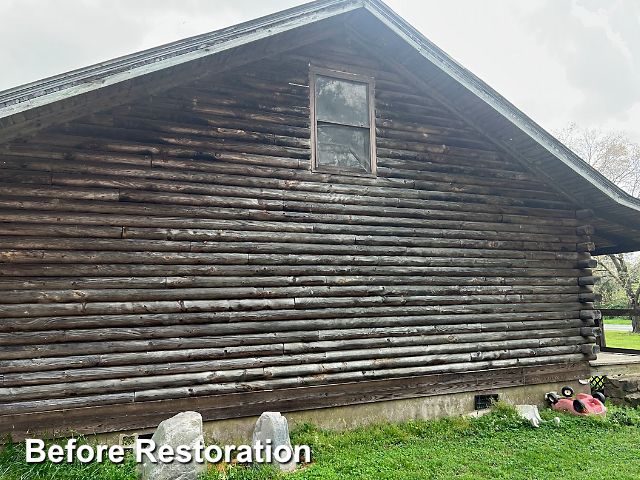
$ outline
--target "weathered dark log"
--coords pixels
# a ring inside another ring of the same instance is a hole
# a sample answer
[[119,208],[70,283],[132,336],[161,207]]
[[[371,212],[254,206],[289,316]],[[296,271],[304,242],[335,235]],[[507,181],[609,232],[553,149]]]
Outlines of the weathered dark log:
[[[495,232],[526,233],[536,234],[536,238],[551,240],[556,233],[565,242],[570,242],[575,239],[568,231],[570,227],[543,225],[523,225],[518,217],[503,216],[503,223],[491,223],[491,215],[484,215],[486,221],[470,221],[444,220],[447,216],[443,213],[427,211],[421,213],[429,218],[398,217],[399,209],[378,209],[386,211],[384,215],[376,216],[365,207],[352,207],[348,209],[300,202],[292,202],[264,201],[263,203],[273,209],[268,211],[245,208],[241,209],[221,207],[214,209],[194,205],[187,210],[181,207],[121,203],[101,205],[75,200],[66,200],[53,204],[45,202],[29,200],[13,200],[0,198],[0,205],[8,209],[67,211],[106,213],[118,213],[122,215],[133,215],[137,211],[143,213],[149,212],[169,216],[182,212],[196,218],[243,219],[302,223],[306,222],[331,223],[337,224],[344,223],[360,225],[395,225],[402,227],[464,229]],[[452,214],[448,218],[483,218],[482,214]],[[226,200],[211,198],[209,202],[232,203]],[[7,210],[4,218],[10,218],[11,211]],[[324,213],[332,211],[345,211],[345,213]],[[515,220],[520,223],[504,223]],[[396,214],[395,218],[386,217]],[[283,207],[286,211],[278,212]],[[188,223],[189,218],[183,220]],[[442,220],[436,220],[439,216]]]
[[[427,163],[427,167],[419,171],[411,170],[402,170],[395,168],[385,168],[385,162],[380,162],[377,170],[379,175],[390,178],[414,178],[419,180],[432,181],[447,181],[454,182],[466,185],[476,185],[482,187],[494,187],[500,189],[505,189],[506,185],[504,179],[498,179],[482,176],[472,176],[461,174],[446,173],[439,171],[430,172]],[[522,190],[536,191],[545,189],[544,184],[521,180],[512,179],[510,188],[518,188],[523,194]],[[578,222],[574,218],[573,222]]]
[[575,281],[568,277],[512,277],[508,278],[494,277],[461,277],[394,275],[357,275],[339,276],[316,275],[302,276],[236,277],[204,277],[200,276],[178,277],[62,277],[56,278],[48,277],[34,278],[6,277],[0,280],[0,290],[33,290],[71,289],[156,288],[215,287],[240,287],[245,286],[266,287],[302,285],[458,285],[463,288],[469,285],[530,286],[531,291],[541,291],[539,287],[545,289],[549,286],[570,287],[575,285]]
[[299,116],[308,121],[310,113],[308,102],[300,101],[277,102],[273,99],[253,97],[226,95],[220,95],[213,92],[207,92],[202,90],[184,89],[174,89],[174,90],[162,93],[156,97],[160,99],[169,99],[183,103],[191,104],[198,103],[199,107],[198,111],[203,108],[206,113],[206,108],[210,106],[227,107],[231,107],[239,109],[248,109],[292,116]]
[[[347,185],[335,186],[331,189],[335,192],[353,196],[340,198],[341,203],[366,203],[408,206],[419,208],[445,207],[445,210],[462,210],[467,207],[473,211],[498,211],[506,213],[534,214],[539,216],[542,212],[536,212],[538,201],[532,199],[534,212],[530,207],[517,207],[509,209],[508,205],[514,203],[515,199],[505,201],[499,197],[461,193],[452,194],[438,184],[431,183],[432,191],[407,190],[400,192],[390,184],[385,187],[351,187]],[[172,177],[171,182],[157,179],[153,181],[138,179],[125,180],[106,177],[96,177],[84,180],[76,176],[55,173],[55,184],[83,187],[122,188],[135,188],[152,190],[179,191],[187,193],[235,195],[231,188],[218,185],[177,182]],[[336,197],[319,194],[299,193],[293,191],[271,190],[251,190],[251,187],[279,187],[281,183],[266,179],[249,181],[233,176],[222,176],[218,175],[214,178],[209,175],[208,180],[233,184],[240,188],[240,192],[246,189],[247,196],[257,195],[262,197],[294,200],[337,201]],[[304,184],[305,191],[321,192],[328,189],[320,183]],[[205,163],[192,162],[182,162],[183,166],[198,169]],[[432,199],[436,202],[426,203],[418,201],[419,197],[425,200]],[[500,207],[483,206],[482,203],[504,205]],[[520,206],[531,202],[522,200],[517,202]],[[192,181],[199,179],[189,176],[185,178]],[[158,177],[157,170],[154,170],[152,175]],[[452,203],[461,201],[466,202],[462,204]],[[372,196],[362,198],[363,194]],[[217,158],[224,154],[215,154]],[[388,198],[394,199],[390,204]],[[406,197],[412,197],[408,202]]]
[[291,297],[312,297],[385,295],[390,296],[431,295],[451,295],[532,294],[577,294],[581,290],[576,286],[462,286],[458,285],[446,286],[408,285],[403,284],[393,285],[336,285],[332,286],[318,285],[264,287],[190,288],[155,289],[151,288],[129,289],[61,290],[34,291],[30,290],[17,290],[4,292],[0,300],[0,304],[51,303],[80,302],[78,303],[134,301],[216,299]]
[[[497,235],[486,232],[467,232],[457,231],[455,236],[441,230],[429,229],[420,230],[425,236],[416,237],[410,236],[362,235],[350,235],[340,234],[336,232],[329,236],[317,233],[291,232],[279,231],[277,238],[268,232],[234,230],[230,228],[223,230],[146,228],[124,227],[123,232],[123,238],[133,238],[163,240],[222,241],[256,241],[260,242],[277,240],[281,242],[294,243],[331,243],[345,245],[353,244],[368,245],[442,247],[456,247],[467,248],[542,251],[554,252],[559,251],[571,252],[571,246],[567,244],[559,244],[539,242],[505,241],[497,240]],[[398,229],[398,233],[413,233]],[[476,235],[485,239],[475,239]]]
[[601,277],[591,276],[587,276],[589,277],[579,277],[578,280],[578,285],[582,286],[589,285],[599,285],[601,280]]
[[[479,351],[488,354],[494,353],[503,357],[505,350],[533,348],[541,353],[554,351],[554,347],[576,347],[583,339],[579,336],[571,336],[549,339],[541,347],[541,341],[535,338],[505,339],[502,333],[495,334],[463,335],[459,338],[432,336],[430,345],[418,337],[419,343],[402,346],[391,347],[378,342],[384,348],[376,347],[375,342],[361,342],[362,349],[353,350],[359,345],[351,345],[349,350],[337,350],[335,346],[341,346],[344,342],[322,342],[322,347],[318,346],[300,350],[290,349],[287,355],[268,355],[274,351],[262,351],[267,355],[236,358],[219,358],[213,359],[208,355],[203,355],[206,360],[196,361],[192,354],[187,362],[174,363],[169,352],[163,361],[159,352],[151,363],[144,365],[138,358],[134,365],[122,364],[122,359],[109,361],[105,363],[119,366],[100,366],[102,362],[87,366],[91,368],[75,368],[67,370],[55,370],[13,373],[4,374],[4,387],[63,383],[114,378],[201,372],[231,370],[256,367],[293,369],[298,365],[311,365],[318,362],[345,362],[359,360],[368,362],[374,359],[384,363],[388,359],[396,359],[401,362],[403,357],[450,354],[471,352],[472,356]],[[490,342],[493,337],[500,342],[499,348],[496,344],[480,345],[476,342]],[[570,331],[562,335],[574,333]]]
[[[408,132],[419,135],[436,135],[445,138],[450,138],[477,141],[482,141],[480,137],[474,137],[471,131],[460,128],[450,127],[446,127],[430,124],[413,123],[396,119],[389,119],[378,117],[376,120],[376,127],[387,129],[397,132]],[[505,162],[497,162],[494,164],[502,166]],[[472,165],[474,163],[468,162]]]
[[598,311],[594,310],[581,310],[580,313],[580,318],[584,321],[593,321],[598,319]]
[[65,368],[84,368],[130,365],[162,364],[160,363],[209,359],[244,358],[254,356],[283,355],[283,344],[274,344],[272,345],[260,345],[238,346],[219,348],[205,348],[174,350],[152,351],[144,352],[85,355],[26,359],[2,361],[1,365],[4,371],[8,373],[45,371],[58,370]]
[[[452,165],[451,160],[447,161],[447,155],[431,155],[430,160],[416,161],[405,159],[396,159],[384,157],[378,157],[378,165],[385,166],[393,170],[397,170],[407,174],[410,172],[420,172],[424,171],[435,172],[455,173],[465,175],[476,175],[493,179],[514,180],[533,182],[539,181],[534,175],[517,170],[504,169],[505,167],[504,162],[496,161],[479,161],[475,160],[466,162],[456,160]],[[575,214],[572,210],[571,218],[575,218]]]
[[578,261],[578,268],[583,269],[592,269],[596,268],[598,264],[596,259],[592,259],[591,258],[587,259],[583,259]]
[[[452,117],[447,111],[439,107],[424,105],[414,104],[397,100],[387,100],[378,98],[376,101],[376,112],[380,112],[379,115],[385,117],[390,116],[390,112],[398,113],[404,118],[410,119],[414,121],[418,118],[422,117],[425,121],[424,123],[428,124],[461,126],[461,124],[452,122]],[[497,158],[498,154],[487,149],[482,155],[488,158]]]
[[90,189],[66,187],[64,188],[51,185],[44,187],[19,184],[19,185],[8,183],[6,184],[0,184],[0,188],[3,196],[36,197],[71,198],[84,200],[119,201],[119,191],[116,189]]
[[581,226],[576,227],[576,234],[579,236],[590,236],[594,234],[595,230],[593,226],[589,225],[585,225]]
[[157,96],[150,100],[141,99],[131,105],[118,107],[112,111],[116,114],[121,114],[125,115],[131,112],[135,116],[140,110],[153,111],[159,110],[166,115],[174,115],[178,112],[188,112],[206,121],[209,117],[220,117],[247,120],[269,124],[275,124],[299,127],[310,127],[310,122],[308,108],[279,106],[264,104],[257,104],[248,105],[240,99],[219,99],[211,98],[209,102],[191,101]]
[[[121,170],[119,173],[129,176],[145,177],[152,176],[159,179],[175,180],[204,181],[207,177],[211,181],[211,176],[206,177],[201,174],[199,175],[195,173],[169,174],[167,170],[158,171],[157,169],[147,171],[131,169]],[[164,161],[167,166],[189,166],[189,168],[200,168],[210,171],[241,174],[246,167],[239,165],[237,167],[209,162],[181,161],[156,159],[155,164],[162,165]],[[271,180],[266,179],[259,181],[253,179],[248,184],[246,180],[239,177],[229,177],[222,175],[219,180],[226,180],[237,185],[260,186],[268,186],[273,187],[280,184]],[[96,173],[101,172],[100,168],[88,165],[84,165],[81,170],[78,164],[69,164],[65,167],[63,163],[57,162],[55,166],[55,171],[64,172],[74,172],[82,170],[88,173]],[[277,172],[272,169],[265,168],[263,175],[270,176]],[[539,218],[535,221],[554,224],[554,221]],[[573,225],[576,222],[567,219],[559,224]],[[459,208],[455,208],[455,205],[447,204],[447,210],[463,210]],[[517,220],[526,222],[527,218],[532,219],[535,217],[525,215]],[[298,200],[308,200],[299,193]],[[56,173],[56,181],[63,177]],[[574,234],[574,230],[567,230],[566,233]],[[439,184],[441,191],[446,184]],[[130,183],[125,186],[130,187],[136,183]],[[283,193],[278,193],[279,198],[282,198]],[[52,165],[47,165],[46,168],[54,168]],[[284,177],[289,178],[292,174],[288,174]],[[32,161],[31,163],[36,166],[37,162]],[[483,190],[484,193],[491,193],[487,190]],[[433,182],[430,182],[430,186],[433,187]],[[355,193],[353,188],[350,192]],[[476,210],[473,206],[469,207]],[[392,183],[387,186],[393,186]],[[359,195],[363,192],[359,191]],[[421,207],[423,205],[415,205]]]
[[[243,120],[232,120],[227,118],[211,116],[205,121],[201,121],[196,124],[178,121],[171,115],[160,115],[167,111],[147,110],[148,117],[144,118],[130,116],[126,117],[113,115],[97,114],[81,119],[83,123],[97,126],[121,128],[129,128],[141,130],[149,130],[161,132],[186,134],[218,138],[228,138],[251,141],[264,141],[268,143],[276,143],[277,136],[282,138],[286,137],[308,139],[310,134],[309,128]],[[263,137],[255,134],[272,134],[274,137]]]
[[[431,313],[428,319],[399,317],[396,323],[392,318],[359,318],[343,321],[344,330],[308,330],[220,336],[201,336],[177,338],[156,338],[149,340],[92,341],[69,343],[39,344],[37,349],[29,345],[4,346],[0,353],[0,358],[7,360],[42,358],[83,355],[91,358],[95,355],[147,351],[162,351],[179,349],[224,348],[252,345],[260,346],[267,342],[272,345],[300,342],[338,341],[378,338],[393,343],[398,336],[400,344],[416,344],[410,335],[433,335],[437,333],[445,333],[453,339],[466,332],[497,332],[502,335],[509,331],[524,338],[530,337],[529,330],[549,329],[550,333],[545,332],[540,340],[546,343],[544,335],[560,338],[555,328],[574,329],[583,325],[581,320],[575,319],[575,312],[552,312],[521,314],[499,313],[500,309],[496,308],[497,314],[463,314],[454,319],[452,315],[436,315],[439,307],[431,307],[432,311],[416,310],[416,314]],[[157,325],[162,319],[171,320],[172,316],[146,315],[139,318],[157,320],[138,324]],[[117,316],[105,317],[95,317],[94,326],[100,327]],[[318,317],[336,318],[339,312],[335,311],[328,314],[323,311]],[[233,320],[251,320],[251,312],[246,312],[243,319],[234,313]],[[278,311],[292,318],[305,318],[293,312]],[[265,312],[253,312],[257,320],[265,319]],[[219,318],[201,313],[206,318],[224,321],[224,313]],[[376,309],[360,308],[361,312],[374,313]],[[356,313],[353,308],[341,309],[351,314]],[[49,328],[54,328],[63,323],[63,319]],[[399,328],[386,326],[395,324],[403,325]],[[512,320],[504,321],[509,315],[514,315]],[[90,324],[85,319],[79,318],[85,324]],[[460,312],[468,311],[461,306]],[[465,320],[474,324],[467,326]],[[444,314],[453,310],[442,310]],[[477,325],[483,321],[489,323]]]
[[59,398],[18,402],[8,402],[3,404],[3,413],[10,415],[18,415],[33,412],[41,412],[51,410],[57,410],[70,407],[94,407],[104,405],[120,405],[133,404],[135,397],[135,392],[122,393],[65,398]]
[[[235,190],[239,192],[246,191],[246,197],[263,197],[268,194],[272,198],[296,200],[311,200],[317,202],[332,202],[373,205],[372,204],[418,208],[432,208],[440,206],[447,210],[510,213],[526,215],[549,216],[553,217],[560,216],[569,218],[568,213],[559,210],[529,209],[525,207],[511,207],[500,204],[485,205],[468,202],[461,204],[448,202],[413,199],[404,199],[398,196],[398,191],[387,191],[383,188],[374,188],[369,196],[362,196],[362,191],[353,190],[352,194],[343,195],[315,193],[275,190],[271,191],[246,189],[242,188],[233,190],[227,187],[213,185],[207,188],[204,184],[199,189],[191,192],[201,194],[205,193],[238,196]],[[49,192],[57,197],[84,198],[102,198],[106,195],[111,195],[117,199],[117,191],[113,189],[104,191],[91,189],[91,193],[83,194],[88,189],[52,187],[48,189],[9,188],[7,192],[24,191],[26,195],[35,193],[46,196]],[[213,155],[217,159],[243,163],[250,163],[280,166],[285,159],[237,153],[217,153]],[[220,168],[213,167],[211,162],[201,162],[190,160],[155,158],[154,165],[204,171],[209,170],[216,171]],[[189,192],[187,184],[166,183],[167,188],[183,187],[182,191]],[[152,184],[147,182],[130,183],[142,189],[150,189]],[[98,153],[89,153],[92,160],[99,160],[102,154]],[[300,168],[302,160],[295,160],[295,165],[291,165],[292,168]],[[163,183],[156,182],[155,190],[161,189]],[[32,151],[33,155],[43,155],[37,151]],[[81,156],[74,153],[72,158]],[[414,196],[419,192],[409,192]],[[78,197],[73,191],[78,190]],[[65,158],[61,152],[60,157]],[[408,192],[402,192],[404,196]]]
[[[301,149],[310,148],[307,129],[299,130],[289,129],[288,134],[294,136],[279,135],[271,133],[254,132],[240,129],[213,127],[203,127],[171,124],[171,123],[152,120],[135,120],[118,117],[108,122],[104,121],[105,117],[101,116],[101,122],[83,123],[76,123],[53,130],[73,135],[90,136],[98,136],[106,138],[121,138],[139,142],[151,141],[151,135],[158,136],[154,139],[159,143],[166,143],[207,146],[212,145],[210,141],[224,142],[229,141],[292,147]],[[290,149],[286,153],[293,153]]]
[[183,97],[207,100],[211,97],[214,101],[220,98],[230,97],[235,98],[239,97],[246,101],[255,101],[258,103],[281,104],[297,106],[308,102],[308,88],[302,88],[292,89],[287,93],[274,91],[269,88],[255,88],[248,89],[242,85],[232,84],[228,82],[218,82],[216,78],[211,78],[205,83],[203,82],[192,84],[193,86],[175,88],[165,94],[172,98],[181,98]]
[[577,210],[575,215],[577,219],[587,219],[591,218],[595,216],[595,212],[593,210],[589,209],[584,209],[580,210]]
[[[194,264],[184,265],[167,263],[160,265],[126,264],[80,264],[70,265],[60,264],[38,265],[21,264],[16,266],[8,264],[0,264],[0,276],[25,277],[91,276],[98,274],[107,277],[135,276],[140,277],[150,276],[155,277],[163,275],[172,276],[292,276],[307,275],[310,267],[302,265],[224,265]],[[466,267],[449,265],[445,266],[423,266],[355,265],[324,265],[320,263],[313,266],[314,272],[320,275],[392,275],[464,277],[472,276],[495,277],[522,277],[528,275],[534,277],[560,278],[571,277],[574,285],[576,281],[575,278],[580,275],[590,275],[591,271],[562,268],[526,268]]]
[[581,335],[585,337],[597,337],[602,335],[602,328],[598,327],[582,327],[580,330]]
[[[338,265],[348,265],[415,266],[436,267],[440,266],[487,267],[499,268],[503,267],[571,269],[574,264],[571,260],[561,259],[531,259],[475,258],[482,256],[475,251],[459,258],[450,256],[447,249],[432,251],[430,256],[418,256],[416,251],[397,251],[395,256],[376,254],[375,247],[353,247],[351,252],[335,252],[338,254],[295,254],[293,248],[280,250],[292,252],[281,254],[257,253],[198,253],[208,249],[204,248],[192,252],[176,251],[146,252],[142,255],[133,251],[114,252],[106,251],[38,250],[8,250],[0,251],[0,261],[15,264],[86,264],[84,263],[167,265]],[[244,247],[237,250],[244,252],[252,249]]]
[[[128,391],[137,391],[156,388],[207,384],[210,388],[218,383],[221,391],[227,390],[227,382],[266,379],[265,384],[267,388],[273,379],[293,377],[299,380],[301,376],[314,375],[327,375],[313,383],[324,383],[332,380],[332,374],[342,372],[365,372],[374,375],[375,370],[404,369],[408,375],[424,374],[428,371],[451,371],[451,365],[444,369],[441,361],[445,359],[453,364],[467,362],[479,362],[488,361],[502,366],[513,365],[512,361],[520,356],[533,357],[528,362],[520,357],[521,364],[539,364],[539,359],[551,355],[556,356],[590,352],[597,353],[594,345],[579,345],[506,350],[492,352],[460,353],[450,353],[445,356],[438,354],[349,361],[330,363],[249,368],[241,370],[204,371],[193,373],[158,375],[145,375],[129,379],[95,380],[57,384],[38,385],[7,388],[0,388],[0,400],[5,401],[12,399],[17,395],[24,400],[61,397],[72,395],[76,396],[98,392],[110,393]],[[425,366],[434,366],[426,371]],[[335,379],[340,379],[339,374]]]
[[[234,86],[241,88],[250,87],[252,90],[266,92],[270,94],[276,93],[296,97],[297,100],[308,98],[309,94],[308,77],[305,81],[294,84],[286,80],[284,76],[265,79],[256,74],[251,75],[252,72],[241,72],[233,71],[216,77],[215,85]],[[207,90],[212,84],[209,78],[206,80],[196,81],[191,84],[195,87]]]
[[296,276],[238,277],[234,276],[142,277],[23,277],[7,277],[0,279],[0,290],[7,291],[38,290],[51,290],[114,289],[131,288],[142,289],[214,287],[272,287],[302,285],[311,286],[319,285],[336,286],[359,285],[427,285],[459,286],[463,290],[468,286],[490,286],[515,287],[526,286],[529,291],[536,293],[543,293],[551,290],[551,287],[571,287],[572,293],[575,288],[575,280],[570,277],[463,277],[394,275],[352,275],[346,276],[312,275],[310,276]]
[[[319,330],[341,326],[345,328],[366,327],[383,327],[397,325],[437,325],[465,323],[465,330],[481,328],[474,325],[479,322],[512,322],[498,327],[484,325],[482,329],[486,331],[496,328],[507,330],[514,328],[530,329],[534,321],[543,320],[552,322],[542,325],[546,327],[556,324],[569,325],[563,321],[569,319],[572,325],[583,325],[577,319],[577,312],[556,307],[552,308],[535,305],[523,309],[528,313],[511,313],[510,309],[500,305],[470,305],[467,311],[463,306],[408,306],[402,312],[407,316],[387,317],[396,310],[393,306],[383,307],[364,307],[328,308],[320,310],[299,310],[287,309],[287,303],[279,308],[267,311],[259,310],[222,310],[163,313],[74,315],[70,316],[5,318],[0,328],[5,332],[34,331],[50,331],[58,329],[102,328],[106,325],[118,327],[173,326],[203,324],[215,330],[214,324],[236,322],[257,322],[284,321],[305,319],[309,326]],[[348,314],[353,318],[336,320],[341,313]],[[293,324],[279,324],[289,330]],[[235,304],[249,306],[248,302]]]
[[524,329],[534,320],[545,320],[554,321],[571,319],[573,324],[580,325],[577,312],[566,308],[564,304],[551,304],[551,307],[539,304],[530,304],[523,306],[524,313],[505,305],[469,305],[467,310],[464,305],[406,306],[403,310],[404,316],[390,317],[397,309],[393,306],[326,308],[315,310],[287,309],[286,303],[283,310],[223,310],[164,313],[60,316],[54,317],[37,317],[5,318],[1,329],[6,332],[105,327],[103,325],[118,326],[151,326],[201,324],[211,325],[218,323],[241,322],[262,322],[306,319],[318,329],[334,327],[341,314],[348,314],[352,318],[340,320],[339,324],[349,328],[364,326],[409,325],[455,324],[461,322],[467,324],[466,329],[477,328],[469,325],[479,322],[512,322],[510,326]]
[[465,122],[440,114],[440,112],[428,111],[424,109],[418,112],[398,111],[394,110],[383,105],[376,105],[376,118],[406,122],[448,128],[463,129],[467,126]]
[[[120,234],[117,241],[110,239],[73,237],[69,238],[60,238],[53,234],[49,237],[0,237],[0,250],[5,251],[13,249],[26,250],[47,250],[51,249],[60,250],[89,251],[116,251],[147,252],[151,251],[162,252],[190,252],[192,242],[186,241],[172,241],[156,240],[122,239]],[[46,227],[37,227],[33,230],[42,234],[47,231]],[[56,230],[55,226],[50,230]],[[121,233],[123,229],[117,229]],[[87,237],[91,237],[90,233]]]
[[[243,265],[249,262],[248,254],[234,253],[205,254],[185,252],[152,252],[148,251],[141,255],[137,252],[81,251],[83,252],[60,250],[6,250],[0,252],[0,262],[16,264],[21,263],[48,264],[46,263],[65,264],[102,263],[116,264],[122,263],[163,264],[177,264],[186,265],[190,264],[227,265]],[[254,261],[259,264],[262,256],[254,256]],[[266,263],[271,263],[271,256],[264,256]],[[364,256],[363,264],[369,263]],[[562,269],[562,264],[557,265]]]
[[[444,234],[442,230],[420,230],[420,233],[430,233],[428,237],[393,236],[381,235],[350,235],[336,233],[330,236],[321,234],[281,231],[276,238],[272,233],[248,230],[248,231],[228,229],[221,230],[150,228],[125,227],[122,234],[123,238],[204,242],[236,242],[240,241],[255,242],[272,242],[318,244],[399,246],[416,247],[437,247],[442,248],[453,247],[490,250],[548,251],[548,255],[554,255],[557,250],[571,252],[570,245],[538,242],[514,241],[500,241],[492,238],[484,240],[474,239],[461,233],[455,238],[452,234],[442,238]],[[484,235],[481,231],[476,235]]]
[[590,252],[594,250],[595,250],[595,244],[592,242],[583,242],[577,244],[577,251],[580,252]]
[[0,171],[0,182],[9,183],[43,185],[51,185],[51,172],[39,172],[20,170],[14,169],[16,170],[2,168]]
[[[390,297],[374,295],[363,297],[310,297],[244,299],[232,300],[196,300],[117,302],[73,303],[13,305],[0,305],[0,318],[15,317],[34,317],[46,315],[64,315],[136,313],[164,313],[192,311],[222,311],[238,309],[251,310],[286,308],[306,309],[315,308],[331,308],[357,306],[396,305],[436,305],[493,304],[499,303],[510,304],[517,302],[536,304],[540,302],[565,301],[568,308],[573,308],[574,303],[578,300],[586,302],[596,294],[563,294],[547,295],[527,294],[506,295],[468,295],[434,296],[418,295]],[[17,342],[19,337],[2,336],[2,341]]]
[[581,350],[583,354],[591,356],[596,355],[601,352],[600,351],[600,347],[598,345],[592,344],[585,344],[581,345]]
[[601,301],[602,296],[598,293],[582,293],[580,294],[579,295],[579,301],[583,303],[592,302],[597,302]]
[[[91,134],[100,139],[99,147],[104,150],[122,151],[127,152],[119,145],[126,145],[127,142],[138,143],[140,152],[154,153],[153,151],[163,152],[172,151],[163,146],[171,146],[201,149],[215,149],[269,155],[278,155],[289,156],[293,158],[309,158],[308,141],[279,139],[283,145],[276,145],[268,143],[256,143],[218,139],[209,140],[204,137],[159,133],[155,134],[125,129],[110,129],[98,127],[81,127],[75,123],[73,128],[67,135],[55,134],[39,136],[29,140],[29,145],[39,145],[43,143],[61,148],[69,147],[74,148],[86,148],[92,145],[82,133],[84,132],[91,138]],[[151,149],[142,146],[146,143],[158,146]]]
[[13,165],[20,168],[33,170],[40,169],[52,170],[53,160],[64,163],[71,162],[83,163],[88,162],[94,162],[104,164],[110,164],[144,167],[151,167],[151,156],[147,154],[139,155],[123,152],[96,151],[79,149],[62,148],[51,146],[44,148],[27,144],[12,145],[6,152],[1,154],[7,165]]
[[[518,195],[517,191],[516,193],[513,194],[517,196],[518,196]],[[217,169],[218,167],[218,169],[222,167],[218,166]],[[211,167],[209,168],[213,168],[215,167]]]
[[2,233],[7,242],[13,242],[20,245],[25,237],[86,237],[94,239],[121,239],[123,230],[122,227],[71,225],[53,225],[42,222],[31,223],[8,222],[2,225]]
[[16,395],[25,400],[43,398],[50,398],[70,396],[79,396],[83,394],[107,393],[140,390],[147,388],[156,388],[164,386],[171,386],[205,384],[214,382],[233,381],[243,381],[264,378],[263,368],[256,368],[237,371],[203,372],[184,374],[139,377],[81,382],[7,388],[0,388],[0,401],[14,400]]

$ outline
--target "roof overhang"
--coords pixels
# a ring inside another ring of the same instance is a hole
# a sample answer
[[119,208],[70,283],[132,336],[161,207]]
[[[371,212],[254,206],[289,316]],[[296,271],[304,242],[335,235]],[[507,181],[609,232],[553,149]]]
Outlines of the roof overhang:
[[348,14],[363,7],[363,0],[321,0],[223,29],[153,48],[0,92],[0,143],[82,115],[103,104],[102,99],[112,104],[147,95],[248,62],[327,37],[336,28],[348,21]]
[[591,167],[480,79],[453,60],[379,0],[320,0],[228,28],[183,40],[5,91],[0,93],[0,143],[85,114],[91,110],[151,94],[212,73],[308,43],[328,35],[332,28],[347,28],[371,48],[383,52],[391,52],[398,69],[412,78],[417,87],[426,90],[488,138],[498,147],[538,174],[581,208],[593,209],[595,217],[588,221],[596,227],[596,254],[640,250],[640,201],[624,192]]

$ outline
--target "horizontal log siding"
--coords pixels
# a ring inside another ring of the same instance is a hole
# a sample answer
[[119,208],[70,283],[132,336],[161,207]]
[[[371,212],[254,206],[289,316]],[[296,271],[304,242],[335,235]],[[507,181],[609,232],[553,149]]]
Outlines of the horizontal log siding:
[[[0,397],[3,415],[27,415],[41,430],[55,426],[55,411],[203,396],[273,390],[272,400],[296,387],[310,396],[305,387],[501,369],[508,385],[515,369],[568,363],[573,376],[585,360],[581,346],[594,340],[582,330],[591,285],[580,286],[577,278],[590,275],[585,223],[576,218],[575,207],[501,152],[430,98],[415,91],[399,75],[344,41],[305,48],[84,118],[4,146],[0,152]],[[377,178],[310,172],[308,61],[323,67],[361,71],[376,78]],[[100,423],[101,431],[123,428],[113,419]],[[130,426],[150,426],[157,420],[132,420]],[[208,418],[230,416],[219,411]]]

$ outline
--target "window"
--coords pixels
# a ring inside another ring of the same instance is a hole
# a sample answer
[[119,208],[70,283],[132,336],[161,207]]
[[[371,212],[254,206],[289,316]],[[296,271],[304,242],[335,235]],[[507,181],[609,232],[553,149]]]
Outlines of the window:
[[376,174],[375,152],[375,124],[373,106],[373,79],[360,75],[339,72],[311,67],[312,168],[317,171],[362,174]]

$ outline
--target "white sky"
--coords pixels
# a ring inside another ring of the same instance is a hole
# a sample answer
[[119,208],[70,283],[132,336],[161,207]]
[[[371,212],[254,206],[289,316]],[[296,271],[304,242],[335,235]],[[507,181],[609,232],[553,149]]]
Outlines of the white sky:
[[[640,2],[636,0],[387,0],[387,4],[437,45],[548,130],[557,130],[570,121],[582,126],[624,130],[632,141],[640,143]],[[0,0],[0,91],[8,88],[190,36],[211,31],[304,3],[295,0]]]

